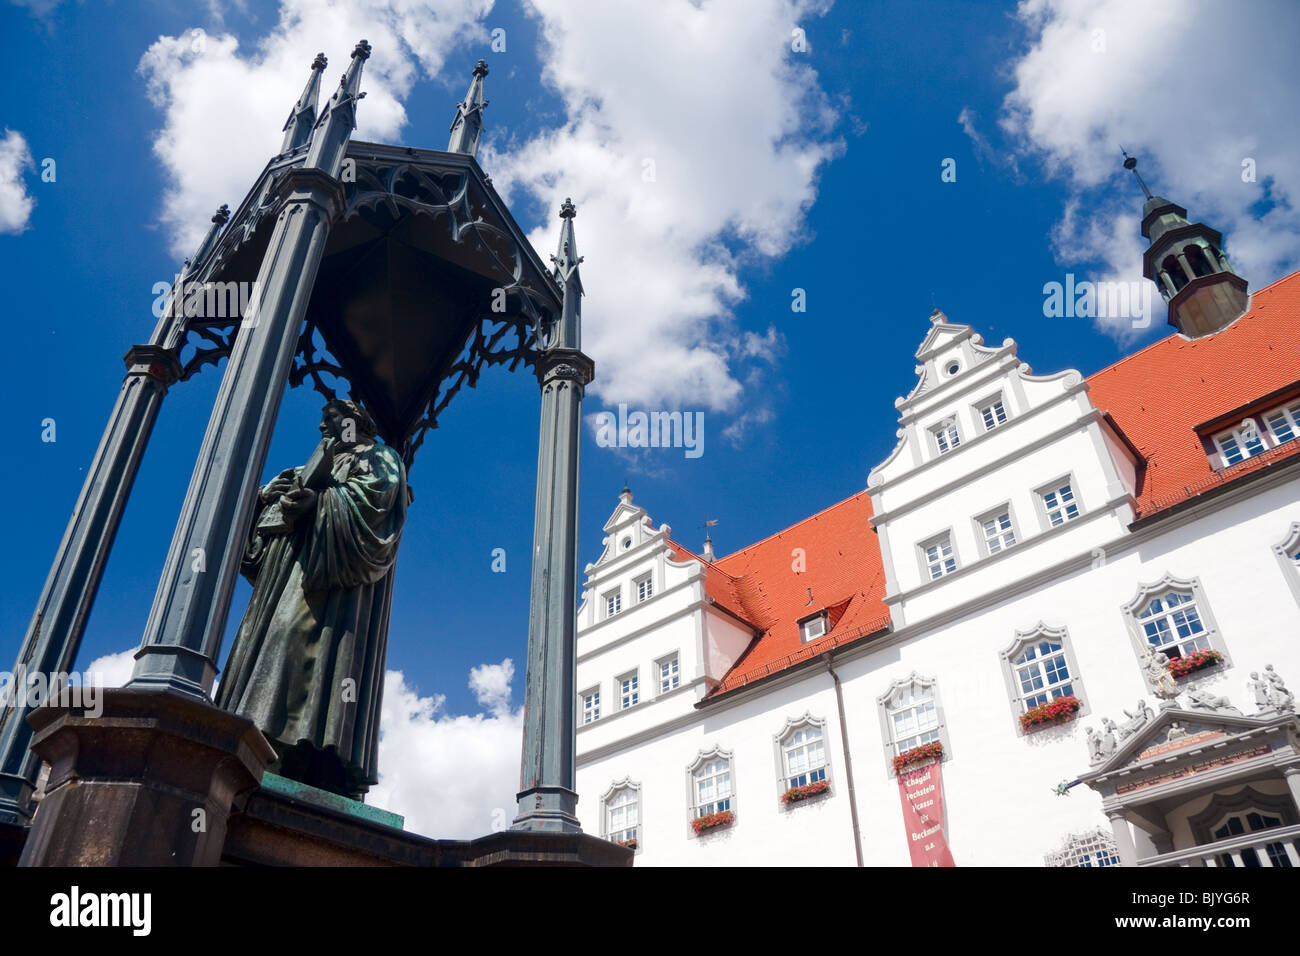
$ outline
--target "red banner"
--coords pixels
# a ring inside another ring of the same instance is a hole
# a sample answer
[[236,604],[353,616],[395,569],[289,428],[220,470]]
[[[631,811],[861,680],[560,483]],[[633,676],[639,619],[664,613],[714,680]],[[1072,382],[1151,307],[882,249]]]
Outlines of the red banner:
[[955,865],[942,830],[943,812],[943,795],[939,760],[932,761],[901,772],[897,776],[912,867],[951,867]]

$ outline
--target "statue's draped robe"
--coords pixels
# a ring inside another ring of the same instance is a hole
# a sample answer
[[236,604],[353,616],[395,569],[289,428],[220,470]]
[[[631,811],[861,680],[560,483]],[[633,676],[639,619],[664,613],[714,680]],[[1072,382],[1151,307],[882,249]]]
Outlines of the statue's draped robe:
[[387,446],[377,444],[336,453],[328,484],[319,490],[315,510],[298,516],[292,533],[270,536],[255,532],[241,569],[255,586],[220,683],[217,705],[253,720],[279,753],[282,773],[321,788],[359,797],[377,780],[377,749],[392,572],[408,500],[405,467],[397,453]]

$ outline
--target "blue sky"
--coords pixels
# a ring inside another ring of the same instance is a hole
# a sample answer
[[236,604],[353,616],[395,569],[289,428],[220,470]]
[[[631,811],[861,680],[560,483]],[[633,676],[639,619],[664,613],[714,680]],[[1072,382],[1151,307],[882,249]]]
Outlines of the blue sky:
[[[615,3],[577,13],[561,4],[440,0],[401,21],[378,0],[340,6],[324,0],[249,2],[0,5],[6,95],[0,131],[0,248],[8,289],[10,459],[26,499],[8,518],[7,585],[0,597],[0,654],[15,654],[122,378],[121,354],[152,330],[153,283],[170,278],[218,201],[235,206],[279,141],[279,128],[318,48],[330,55],[330,89],[361,35],[375,43],[357,137],[440,149],[475,60],[488,60],[486,139],[480,158],[545,257],[554,251],[559,200],[574,196],[585,286],[584,325],[599,376],[584,410],[677,408],[705,413],[704,455],[599,448],[588,431],[582,457],[581,557],[592,561],[622,484],[683,543],[698,549],[707,517],[719,553],[729,553],[856,492],[895,444],[893,399],[913,386],[913,357],[933,304],[998,344],[1009,335],[1035,371],[1096,370],[1169,331],[1158,301],[1151,325],[1044,316],[1045,282],[1140,278],[1139,189],[1120,167],[1120,144],[1141,157],[1147,182],[1226,234],[1228,253],[1256,289],[1294,270],[1299,262],[1297,92],[1284,81],[1300,17],[1290,4],[1245,3],[1254,15],[1216,25],[1197,6],[1045,0],[1027,3],[662,4],[656,14]],[[456,399],[417,457],[390,632],[389,665],[425,703],[422,719],[506,720],[520,701],[521,672],[507,698],[499,668],[467,683],[472,668],[524,660],[538,404],[531,376],[494,371]],[[89,624],[79,666],[138,643],[222,369],[209,368],[168,395]],[[302,462],[313,447],[320,400],[300,388],[286,393],[266,474]],[[1196,112],[1173,112],[1159,90],[1173,81]],[[232,635],[250,591],[241,583],[228,626]],[[506,549],[507,573],[491,572],[492,549]],[[56,420],[57,441],[41,442],[41,420]],[[806,31],[807,50],[790,49],[793,27]],[[508,37],[505,53],[490,49],[491,29]],[[805,290],[806,312],[791,311],[793,289]],[[41,181],[43,159],[55,160],[56,181]],[[955,159],[956,181],[942,181],[944,159]],[[643,181],[644,159],[655,159],[656,182]],[[1246,157],[1259,169],[1253,182],[1241,176]],[[1194,70],[1214,49],[1216,70]]]

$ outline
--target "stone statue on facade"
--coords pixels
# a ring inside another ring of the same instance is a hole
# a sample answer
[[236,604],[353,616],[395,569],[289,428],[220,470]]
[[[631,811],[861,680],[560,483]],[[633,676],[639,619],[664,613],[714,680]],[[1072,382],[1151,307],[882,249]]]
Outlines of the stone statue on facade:
[[1085,728],[1091,763],[1096,765],[1109,757],[1116,751],[1117,743],[1114,733],[1114,724],[1107,718],[1102,718],[1103,730],[1100,734],[1089,727]]
[[1128,719],[1118,726],[1119,738],[1121,742],[1131,736],[1144,726],[1155,714],[1144,699],[1139,699],[1135,711],[1131,712],[1126,709],[1122,710]]
[[1286,687],[1282,678],[1276,672],[1271,664],[1266,664],[1264,678],[1267,683],[1266,695],[1268,704],[1271,709],[1280,713],[1294,712],[1294,695]]
[[1143,670],[1154,695],[1163,701],[1173,701],[1178,695],[1178,689],[1169,670],[1169,657],[1162,652],[1148,647],[1143,658]]
[[1168,729],[1166,736],[1166,742],[1171,743],[1187,737],[1187,731],[1182,727],[1178,721],[1173,721]]
[[1210,690],[1202,688],[1186,691],[1190,709],[1207,711],[1236,716],[1243,716],[1240,710],[1231,705],[1229,699],[1225,696],[1216,695]]
[[1270,704],[1268,698],[1268,690],[1269,688],[1268,683],[1260,679],[1258,672],[1250,672],[1250,679],[1247,684],[1255,699],[1257,710],[1263,712],[1270,709]]
[[404,462],[394,449],[375,440],[376,424],[358,404],[332,400],[323,409],[321,441],[305,467],[284,470],[260,491],[251,539],[240,569],[255,587],[220,682],[217,705],[253,720],[279,756],[271,771],[358,800],[377,779],[376,760],[386,638],[387,578],[394,563],[409,497]]

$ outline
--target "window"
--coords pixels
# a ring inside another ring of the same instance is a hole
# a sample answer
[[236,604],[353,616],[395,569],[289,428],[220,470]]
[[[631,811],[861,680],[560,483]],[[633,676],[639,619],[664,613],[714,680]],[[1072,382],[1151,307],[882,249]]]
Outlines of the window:
[[813,617],[801,622],[800,626],[802,639],[806,643],[817,639],[827,634],[827,618],[824,610]]
[[1264,416],[1275,445],[1281,444],[1291,440],[1300,435],[1300,402],[1268,413]]
[[1007,416],[1003,402],[1000,397],[978,408],[986,432],[991,430],[1006,422]]
[[1300,520],[1291,524],[1285,537],[1272,547],[1277,556],[1283,573],[1296,601],[1300,604]]
[[949,533],[945,534],[922,547],[924,565],[929,580],[934,580],[951,573],[957,569],[957,564]]
[[636,705],[639,701],[639,681],[638,674],[634,672],[618,679],[620,700],[620,709],[624,710]]
[[1262,453],[1265,449],[1261,434],[1251,420],[1249,424],[1215,436],[1214,441],[1220,453],[1224,467],[1235,464],[1249,457]]
[[[1147,656],[1162,653],[1170,659],[1181,658],[1200,650],[1213,649],[1223,657],[1225,666],[1231,666],[1229,656],[1201,585],[1198,579],[1182,580],[1167,574],[1154,584],[1141,585],[1136,596],[1123,609],[1135,639],[1135,651],[1140,665],[1145,664]],[[1155,689],[1152,676],[1144,666],[1148,687]]]
[[913,673],[906,678],[895,681],[886,693],[877,699],[887,774],[894,777],[892,762],[894,757],[924,744],[941,742],[946,757],[951,753],[936,681]]
[[787,726],[777,737],[780,772],[780,788],[782,795],[789,790],[827,780],[828,769],[823,731],[823,722],[806,714],[797,721],[788,721]]
[[979,520],[985,552],[989,555],[996,554],[1016,544],[1016,539],[1012,523],[1009,507],[1005,506]]
[[621,612],[622,608],[621,599],[621,591],[614,591],[605,595],[606,618],[611,617]]
[[959,446],[960,442],[960,437],[955,420],[949,419],[936,426],[931,430],[938,453],[943,454]]
[[1046,855],[1045,862],[1048,867],[1095,867],[1120,866],[1121,860],[1113,836],[1100,828],[1085,833],[1069,835],[1061,848]]
[[632,784],[626,778],[611,787],[602,798],[602,804],[604,808],[604,838],[610,841],[639,848],[640,842],[639,814],[640,788],[638,784]]
[[1069,480],[1039,492],[1049,527],[1056,527],[1075,519],[1079,516],[1078,505]]
[[[1297,821],[1295,806],[1288,795],[1263,793],[1248,785],[1233,795],[1216,793],[1204,811],[1188,819],[1194,840],[1200,845],[1235,839],[1271,829],[1294,826]],[[1294,846],[1295,840],[1281,840],[1254,845],[1215,855],[1216,864],[1221,867],[1270,867],[1293,868],[1300,866],[1300,854]]]
[[677,688],[680,682],[679,665],[679,659],[677,655],[673,655],[672,657],[658,662],[660,693],[667,693]]
[[600,718],[600,692],[598,688],[594,688],[585,692],[581,695],[582,711],[582,724],[588,724]]
[[643,603],[653,596],[653,583],[651,574],[646,576],[638,580],[635,585],[638,603]]
[[1020,716],[1033,708],[1063,697],[1074,696],[1082,702],[1075,719],[1089,712],[1066,628],[1049,626],[1040,621],[1032,629],[1016,632],[1015,640],[1001,652],[1004,676],[1017,732],[1021,734],[1025,732],[1019,721]]
[[691,799],[691,817],[698,818],[734,809],[733,773],[731,753],[716,749],[700,755],[688,770]]
[[1209,645],[1195,599],[1189,592],[1171,590],[1163,594],[1149,599],[1138,612],[1137,617],[1142,629],[1144,638],[1153,651],[1158,649],[1172,659],[1190,655],[1196,651],[1208,649]]

